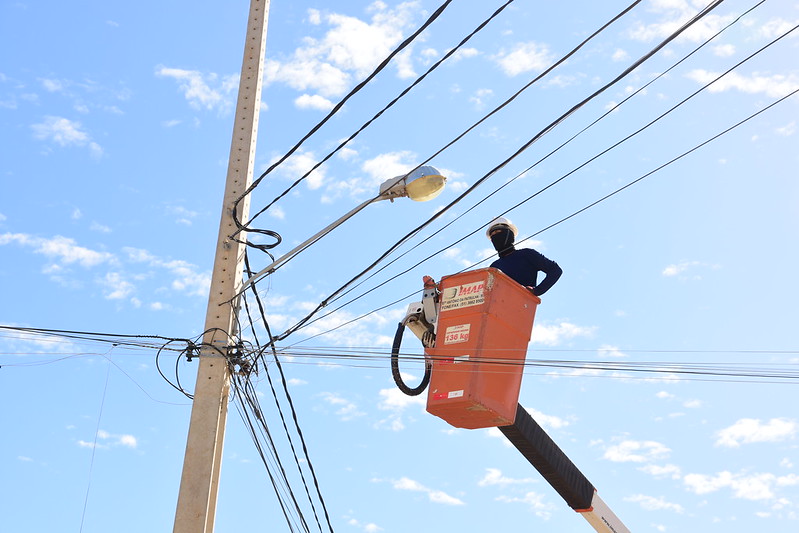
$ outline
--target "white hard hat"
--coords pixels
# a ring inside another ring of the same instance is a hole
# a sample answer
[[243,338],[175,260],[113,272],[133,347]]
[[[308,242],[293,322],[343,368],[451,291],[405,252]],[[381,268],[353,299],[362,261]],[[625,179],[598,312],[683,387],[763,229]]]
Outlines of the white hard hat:
[[490,234],[493,229],[497,226],[505,226],[509,228],[513,234],[515,239],[518,235],[518,230],[516,226],[508,219],[504,217],[498,217],[489,224],[487,228],[486,234],[490,239]]

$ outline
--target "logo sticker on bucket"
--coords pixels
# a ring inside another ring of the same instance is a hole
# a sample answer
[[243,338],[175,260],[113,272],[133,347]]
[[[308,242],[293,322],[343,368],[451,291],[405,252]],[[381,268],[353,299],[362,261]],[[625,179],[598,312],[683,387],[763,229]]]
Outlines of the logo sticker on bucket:
[[442,297],[441,310],[444,311],[451,309],[461,308],[483,304],[485,300],[484,291],[486,282],[482,280],[477,282],[446,288],[442,292]]

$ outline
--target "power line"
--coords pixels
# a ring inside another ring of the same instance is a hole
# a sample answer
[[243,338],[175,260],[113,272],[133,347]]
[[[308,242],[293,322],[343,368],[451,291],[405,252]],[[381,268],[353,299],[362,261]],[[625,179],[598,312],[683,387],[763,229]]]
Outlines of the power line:
[[[641,176],[634,180],[563,218],[545,227],[520,241],[528,240],[580,214],[612,197],[692,153],[708,144],[791,97],[799,91],[798,88],[786,95],[713,136]],[[364,314],[343,324],[331,329],[326,333],[336,330],[345,325],[361,319],[379,310],[395,304],[409,297],[409,295],[390,304]],[[299,327],[295,326],[293,330],[286,330],[290,333],[310,323],[309,317],[305,317],[309,320],[299,322]],[[442,249],[421,261],[417,262],[416,266],[442,251]],[[471,269],[480,264],[479,262],[462,269],[462,271]],[[530,199],[539,193],[536,193],[525,201]],[[289,335],[283,334],[279,339]],[[409,268],[402,273],[409,272]],[[411,295],[419,292],[415,290]],[[321,335],[317,333],[314,337]]]
[[[306,178],[356,137],[403,97],[419,84],[431,73],[454,54],[475,35],[481,30],[515,0],[508,0],[489,17],[481,22],[474,30],[461,40],[456,46],[452,48],[440,59],[432,65],[420,76],[395,97],[371,118],[318,162],[310,169],[264,207],[251,217],[250,222],[264,212],[281,199]],[[274,168],[285,160],[285,158],[277,162],[264,173],[264,175],[268,173]],[[433,21],[428,18],[428,22]]]
[[330,295],[305,317],[282,333],[274,338],[277,340],[283,340],[301,327],[341,292],[372,269],[401,245],[426,227],[471,193],[479,186],[523,152],[544,135],[550,131],[578,109],[625,77],[691,26],[718,6],[724,0],[716,0],[675,31],[649,52],[626,69],[615,78],[571,108],[525,143],[515,152],[501,163],[488,172],[454,200],[442,208],[420,225],[409,232],[383,253],[379,257],[363,270]]
[[[606,153],[614,149],[620,145],[648,128],[683,105],[691,99],[734,70],[790,34],[799,26],[795,26],[734,65],[721,74],[669,109],[634,132],[630,134],[598,153],[556,180],[550,183],[546,186],[540,189],[532,195],[522,200],[512,207],[501,213],[503,215],[524,204],[568,177]],[[394,275],[385,282],[393,280],[410,271],[424,262],[438,254],[443,252],[447,248],[452,246],[464,240],[478,231],[478,228],[444,248],[438,250],[399,273]],[[327,317],[351,303],[382,286],[381,284],[346,302],[330,312],[319,318]],[[522,173],[526,172],[561,148],[566,143],[564,143],[541,159],[533,165],[524,170]],[[568,219],[568,218],[561,220],[555,224],[547,227],[526,238],[521,241],[528,240],[538,235],[544,231]],[[328,303],[338,300],[341,296],[351,291],[346,291],[335,297],[328,298]],[[467,270],[481,264],[478,262],[461,270]],[[590,124],[589,127],[608,114],[606,113]],[[693,52],[678,62],[679,64],[696,51],[696,48]],[[746,12],[749,12],[760,4],[758,4]],[[620,192],[623,188],[614,192],[613,194]],[[594,204],[588,206],[584,209],[591,208]],[[715,38],[720,32],[710,38]],[[309,322],[309,324],[314,322],[320,318]],[[574,216],[580,212],[569,215]],[[711,139],[705,142],[709,142],[715,139]],[[671,161],[666,164],[670,164],[675,161]],[[586,130],[588,128],[584,128],[581,132]],[[604,201],[607,197],[600,200]],[[641,178],[647,177],[647,174]]]
[[[525,91],[571,57],[589,42],[607,28],[638,5],[643,0],[636,0],[626,8],[617,14],[610,20],[604,24],[567,53],[499,105],[431,155],[429,156],[416,167],[417,168],[430,162],[436,157],[455,144],[472,131],[495,114],[507,106]],[[474,34],[478,31],[502,10],[508,4],[506,3],[489,18],[484,21],[482,24],[457,46],[459,47]],[[453,49],[413,84],[406,91],[411,88],[422,79],[435,67],[449,57],[457,49]],[[318,164],[301,178],[301,181],[315,169],[320,165]],[[343,142],[336,150],[344,146],[347,142]],[[483,180],[487,179],[491,174],[483,177]],[[294,258],[290,258],[283,263],[284,264]],[[325,160],[332,156],[332,152]],[[472,188],[476,187],[479,183],[473,186]],[[450,204],[445,210],[450,208]]]
[[407,38],[394,50],[363,80],[357,85],[319,122],[308,131],[291,149],[268,168],[250,185],[234,203],[233,216],[237,229],[233,236],[248,228],[252,221],[274,203],[286,194],[309,174],[310,172],[298,180],[262,210],[257,213],[245,224],[241,224],[237,215],[238,206],[242,200],[256,188],[265,177],[286,160],[301,147],[303,143],[317,131],[331,118],[339,111],[350,98],[359,92],[380,72],[387,66],[394,57],[410,44],[433,22],[437,19],[453,0],[445,0],[423,24],[411,35]]
[[[422,244],[431,237],[439,233],[462,218],[478,206],[553,155],[599,122],[618,109],[625,103],[643,91],[656,81],[663,77],[707,45],[728,29],[766,1],[761,0],[725,26],[678,61],[626,97],[567,140],[509,180],[476,202],[472,206],[424,239],[390,261],[350,288],[331,300],[331,303],[338,300],[351,292],[373,277],[387,268]],[[350,300],[324,316],[327,316],[378,288],[381,284]],[[454,246],[478,232],[478,228],[452,243],[448,247]],[[390,278],[386,282],[391,281],[406,273],[420,264],[420,262]],[[426,260],[443,251],[442,249],[424,259]],[[554,185],[557,181],[539,191],[539,193]],[[515,206],[500,214],[504,215],[511,211]],[[653,122],[663,118],[664,114]],[[641,129],[646,129],[650,124]],[[590,159],[586,164],[594,159]]]

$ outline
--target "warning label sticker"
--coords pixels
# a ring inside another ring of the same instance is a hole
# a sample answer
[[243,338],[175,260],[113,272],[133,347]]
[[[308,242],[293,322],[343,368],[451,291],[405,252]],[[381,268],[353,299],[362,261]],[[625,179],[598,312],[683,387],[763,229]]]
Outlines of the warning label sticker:
[[458,391],[450,391],[447,396],[448,399],[454,398],[463,397],[465,391],[461,390],[456,390]]
[[461,324],[447,327],[444,336],[444,344],[452,344],[466,342],[469,340],[470,328],[470,324]]
[[484,289],[485,291],[485,280],[443,289],[442,296],[441,310],[444,311],[451,309],[461,308],[479,305],[483,304],[485,300]]

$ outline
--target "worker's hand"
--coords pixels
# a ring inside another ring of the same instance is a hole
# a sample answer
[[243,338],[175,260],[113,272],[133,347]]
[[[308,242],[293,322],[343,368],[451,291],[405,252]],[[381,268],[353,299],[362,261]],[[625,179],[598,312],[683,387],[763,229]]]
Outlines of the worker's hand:
[[537,296],[534,292],[534,287],[530,286],[525,286],[530,292],[535,300],[537,305],[541,304],[541,300],[539,296]]

